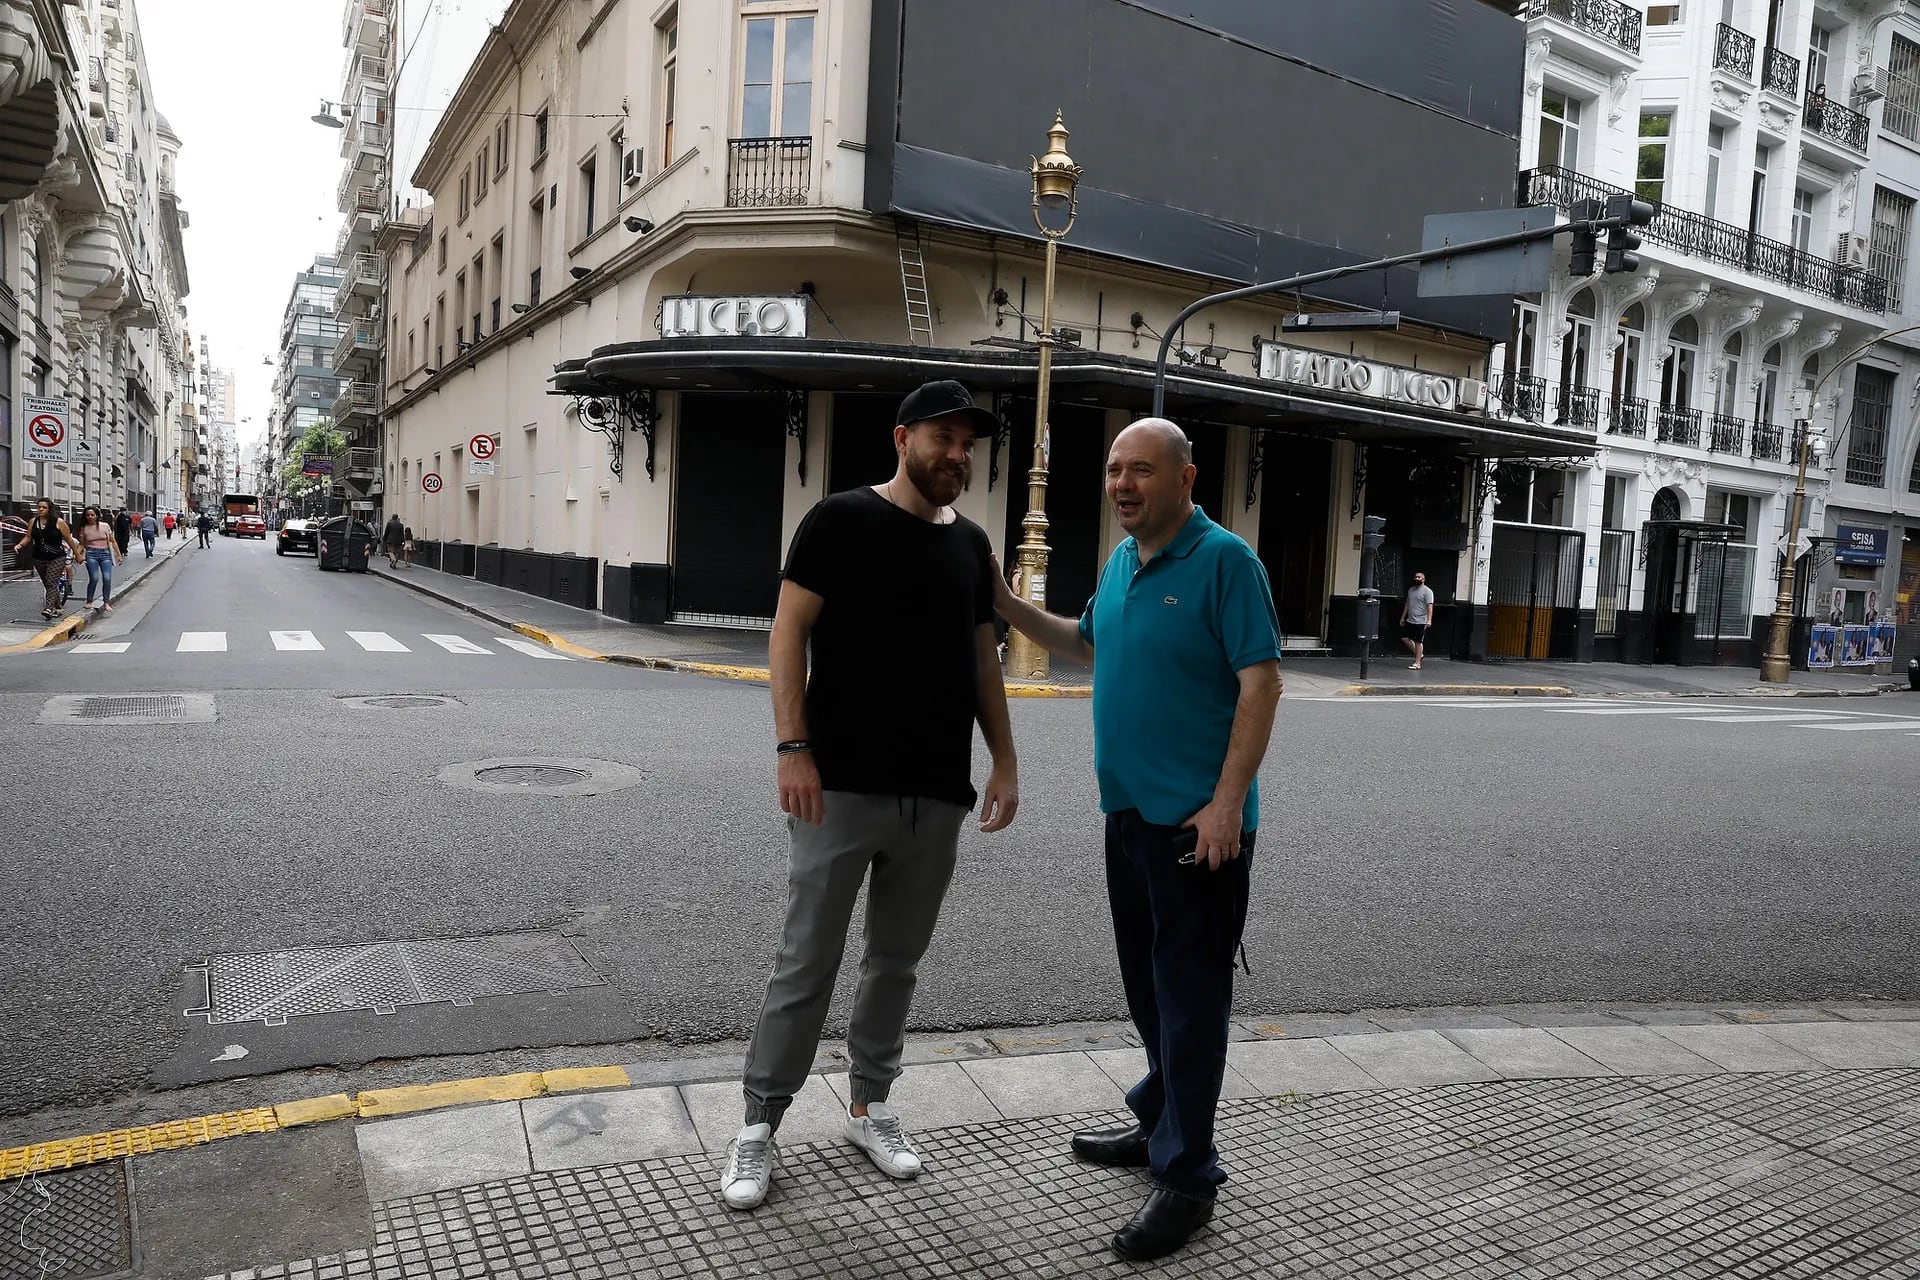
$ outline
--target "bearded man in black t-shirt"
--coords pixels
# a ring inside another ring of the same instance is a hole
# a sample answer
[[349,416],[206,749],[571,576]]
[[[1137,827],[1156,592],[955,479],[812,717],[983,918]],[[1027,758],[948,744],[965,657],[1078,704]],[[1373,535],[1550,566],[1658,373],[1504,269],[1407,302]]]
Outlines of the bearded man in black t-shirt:
[[959,383],[928,383],[903,400],[893,436],[899,463],[890,481],[829,496],[806,514],[791,544],[769,647],[780,799],[790,833],[789,892],[783,939],[744,1068],[745,1125],[729,1148],[721,1191],[728,1206],[749,1210],[764,1201],[778,1154],[773,1133],[812,1068],[859,889],[868,882],[866,949],[847,1039],[851,1064],[847,1137],[891,1177],[911,1178],[922,1170],[919,1152],[886,1098],[897,1076],[917,965],[930,941],[955,863],[960,827],[978,797],[971,783],[973,724],[979,722],[993,760],[979,822],[985,833],[1005,828],[1017,809],[1017,769],[994,626],[994,568],[987,533],[951,508],[969,480],[974,440],[998,425]]

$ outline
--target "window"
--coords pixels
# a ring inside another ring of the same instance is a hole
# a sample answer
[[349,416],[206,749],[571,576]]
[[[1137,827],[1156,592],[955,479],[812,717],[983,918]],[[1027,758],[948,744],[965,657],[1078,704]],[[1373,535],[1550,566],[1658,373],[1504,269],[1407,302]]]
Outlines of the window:
[[1806,90],[1811,95],[1815,90],[1826,91],[1830,66],[1832,31],[1816,24],[1811,28],[1809,49],[1806,67]]
[[[1916,447],[1913,464],[1910,469],[1909,484],[1909,493],[1920,494],[1920,447]],[[1916,600],[1915,604],[1920,606],[1920,600]],[[5,403],[1,399],[0,404]]]
[[1760,235],[1765,209],[1768,178],[1772,162],[1772,148],[1763,145],[1756,147],[1752,191],[1750,199],[1749,223],[1748,231],[1755,236]]
[[[545,201],[542,196],[536,196],[531,205],[528,238],[528,253],[532,266],[533,277],[537,282],[540,265],[544,260],[544,241]],[[537,287],[530,302],[537,303]]]
[[539,304],[541,296],[541,269],[537,267],[530,272],[530,289],[529,306],[535,306]]
[[508,143],[511,115],[500,121],[496,127],[493,143],[493,153],[495,165],[494,173],[496,178],[504,174],[508,163]]
[[812,132],[811,103],[814,17],[810,15],[786,15],[746,19],[740,134],[744,138],[807,136]]
[[497,332],[500,326],[501,295],[504,290],[504,255],[503,236],[496,235],[491,244],[491,271],[489,277],[493,283],[494,296],[492,301],[493,317],[492,331]]
[[533,137],[534,163],[538,164],[546,155],[549,143],[549,112],[544,108],[535,115],[533,122]]
[[624,130],[616,130],[610,137],[611,158],[609,165],[609,173],[619,175],[618,184],[614,186],[609,202],[611,206],[617,206],[620,199],[620,189],[626,185],[627,179],[626,167],[624,163],[625,152],[624,145]]
[[475,167],[476,182],[475,191],[475,203],[484,198],[487,189],[489,165],[490,144],[483,144],[479,151]]
[[1501,463],[1495,475],[1495,508],[1497,522],[1565,527],[1566,522],[1566,503],[1569,473],[1557,469],[1532,467],[1521,463]]
[[1846,428],[1846,479],[1849,483],[1878,488],[1885,485],[1888,427],[1893,396],[1895,375],[1890,371],[1862,365],[1856,368],[1852,412]]
[[1727,417],[1738,417],[1743,345],[1742,335],[1735,333],[1726,339],[1720,375],[1715,391],[1715,413]]
[[1690,315],[1676,322],[1669,339],[1669,353],[1661,368],[1661,406],[1684,409],[1692,407],[1694,375],[1698,354],[1698,326]]
[[1791,236],[1791,244],[1801,254],[1809,254],[1811,246],[1814,203],[1814,193],[1803,187],[1796,187],[1794,195]]
[[1900,310],[1907,264],[1909,239],[1915,201],[1910,197],[1876,186],[1873,203],[1869,269],[1887,281],[1888,313],[1896,313]]
[[447,233],[443,232],[438,240],[437,259],[437,269],[442,272],[446,269],[448,257],[447,248]]
[[1729,543],[1696,542],[1693,599],[1688,603],[1695,616],[1695,638],[1749,638],[1752,626],[1750,603],[1756,556],[1757,500],[1751,496],[1708,487],[1704,520],[1734,526]]
[[1631,516],[1630,501],[1631,477],[1607,474],[1604,485],[1603,520],[1598,567],[1595,631],[1597,635],[1617,635],[1619,616],[1628,609],[1631,577],[1634,565],[1633,554],[1634,534],[1627,527]]
[[1710,124],[1708,132],[1706,186],[1702,210],[1708,218],[1714,218],[1716,214],[1720,181],[1720,170],[1725,140],[1725,128],[1717,124]]
[[467,277],[463,270],[456,277],[454,299],[456,312],[463,309],[467,293],[466,285]]
[[1619,343],[1615,355],[1611,392],[1616,407],[1615,414],[1616,428],[1620,417],[1617,407],[1622,398],[1638,399],[1641,393],[1641,365],[1645,324],[1645,313],[1642,304],[1636,303],[1622,315],[1617,332]]
[[660,41],[662,49],[662,73],[661,148],[659,166],[663,169],[672,163],[675,157],[675,123],[677,96],[677,9],[661,29]]
[[1882,109],[1881,123],[1883,128],[1911,141],[1920,141],[1920,45],[1896,33],[1892,37],[1888,60],[1886,94]]
[[1542,93],[1538,161],[1539,167],[1557,167],[1577,171],[1579,167],[1579,138],[1582,103],[1552,89],[1544,89]]
[[472,173],[470,168],[462,172],[459,190],[459,221],[464,222],[470,211],[471,201]]
[[1683,0],[1667,0],[1647,4],[1646,25],[1650,27],[1679,25],[1682,20]]
[[1776,343],[1765,353],[1755,399],[1754,420],[1758,426],[1771,426],[1774,422],[1782,356],[1781,346]]
[[1663,204],[1668,160],[1668,141],[1673,119],[1670,112],[1644,114],[1641,118],[1639,128],[1639,145],[1636,172],[1635,193],[1638,198],[1658,206]]
[[581,202],[584,213],[582,236],[591,235],[595,228],[596,172],[596,161],[590,157],[579,169],[580,178],[579,187]]

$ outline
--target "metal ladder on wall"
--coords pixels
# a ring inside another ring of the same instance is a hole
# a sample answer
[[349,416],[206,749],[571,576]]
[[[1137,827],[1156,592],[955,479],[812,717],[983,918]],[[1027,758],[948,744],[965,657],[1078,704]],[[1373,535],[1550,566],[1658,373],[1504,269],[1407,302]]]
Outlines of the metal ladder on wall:
[[896,224],[896,232],[910,345],[931,344],[931,303],[917,223],[909,225],[904,220]]

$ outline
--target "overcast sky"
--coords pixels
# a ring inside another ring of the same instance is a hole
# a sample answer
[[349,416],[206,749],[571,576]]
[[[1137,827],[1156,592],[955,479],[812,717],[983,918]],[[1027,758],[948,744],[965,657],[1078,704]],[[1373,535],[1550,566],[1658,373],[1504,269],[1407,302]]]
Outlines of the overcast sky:
[[[342,219],[336,205],[342,133],[311,122],[322,101],[338,98],[345,66],[343,0],[136,0],[156,106],[183,142],[176,180],[190,224],[184,234],[191,288],[186,304],[190,332],[207,340],[212,364],[234,370],[243,447],[261,436],[271,416],[273,369],[262,360],[278,357],[278,327],[295,276],[318,253],[332,254]],[[460,81],[504,0],[407,0],[408,77],[421,86],[409,94],[409,109],[396,112],[398,139],[417,156],[445,101]]]

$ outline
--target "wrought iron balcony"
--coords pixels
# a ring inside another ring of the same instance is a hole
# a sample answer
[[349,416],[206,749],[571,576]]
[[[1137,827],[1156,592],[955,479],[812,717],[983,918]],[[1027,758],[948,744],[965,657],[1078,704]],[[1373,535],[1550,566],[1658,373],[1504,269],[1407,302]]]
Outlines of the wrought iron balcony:
[[1723,22],[1718,24],[1714,60],[1714,68],[1734,73],[1751,81],[1753,71],[1756,42],[1755,37]]
[[1763,62],[1762,88],[1792,101],[1798,101],[1799,94],[1800,60],[1776,48],[1770,47],[1765,51]]
[[811,169],[811,138],[807,136],[762,138],[738,138],[729,140],[727,207],[771,207],[804,205],[808,203]]
[[1783,442],[1783,429],[1776,424],[1756,422],[1752,438],[1751,456],[1757,460],[1780,461],[1782,456]]
[[1648,433],[1649,403],[1642,397],[1617,395],[1612,397],[1609,416],[1609,434],[1644,439]]
[[1564,385],[1559,390],[1557,408],[1559,425],[1591,431],[1598,430],[1600,397],[1597,389]]
[[1547,17],[1558,19],[1635,55],[1640,53],[1644,17],[1640,10],[1616,0],[1525,0],[1518,15],[1525,20]]
[[1810,131],[1857,152],[1866,153],[1870,136],[1870,122],[1866,116],[1820,94],[1810,93],[1804,108],[1805,123]]
[[1547,385],[1543,377],[1530,374],[1501,373],[1496,380],[1497,393],[1508,413],[1533,423],[1542,423],[1545,413]]
[[1738,454],[1743,452],[1747,423],[1745,419],[1732,415],[1715,413],[1709,417],[1709,451]]
[[[1756,235],[1740,227],[1662,204],[1641,234],[1647,240],[1695,256],[1818,293],[1863,310],[1879,313],[1887,311],[1887,282],[1883,277],[1809,254],[1783,242]],[[1543,167],[1521,173],[1519,199],[1521,205],[1552,205],[1568,211],[1576,200],[1631,194],[1567,168]]]
[[1657,411],[1657,438],[1659,442],[1699,447],[1701,436],[1701,412],[1696,409],[1661,404]]

